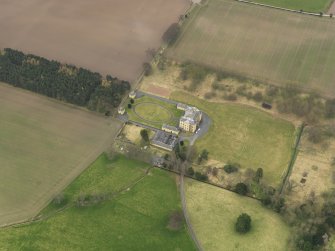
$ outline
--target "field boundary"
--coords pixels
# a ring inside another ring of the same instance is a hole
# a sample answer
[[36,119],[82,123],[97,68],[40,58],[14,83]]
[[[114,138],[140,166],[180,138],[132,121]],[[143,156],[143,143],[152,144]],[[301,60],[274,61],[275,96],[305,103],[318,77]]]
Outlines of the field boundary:
[[[270,5],[266,4],[258,3],[252,1],[244,0],[234,0],[238,2],[244,3],[261,6],[269,8],[281,10],[289,12],[296,13],[313,16],[322,17],[333,17],[329,14],[324,14],[323,12],[317,13],[304,11],[296,10],[280,7]],[[323,13],[322,14],[322,15],[319,14]]]
[[302,124],[299,128],[299,129],[296,140],[295,145],[293,150],[291,159],[288,166],[287,171],[284,177],[279,193],[282,194],[283,191],[287,183],[287,181],[290,176],[290,175],[292,172],[295,162],[298,152],[298,148],[300,143],[303,132],[306,125],[307,124],[303,123]]
[[[0,229],[4,229],[12,227],[17,228],[26,226],[36,222],[47,220],[52,217],[65,211],[66,210],[75,206],[75,202],[72,202],[46,215],[38,215],[30,219],[28,219],[24,221],[3,226],[0,226]],[[105,199],[100,202],[110,201],[114,199],[119,195],[127,190],[132,188],[140,182],[146,177],[147,177],[152,167],[148,167],[145,171],[145,173],[118,190],[119,191],[109,193],[106,199]],[[72,181],[74,182],[79,176],[78,177]],[[92,164],[94,163],[93,161]]]

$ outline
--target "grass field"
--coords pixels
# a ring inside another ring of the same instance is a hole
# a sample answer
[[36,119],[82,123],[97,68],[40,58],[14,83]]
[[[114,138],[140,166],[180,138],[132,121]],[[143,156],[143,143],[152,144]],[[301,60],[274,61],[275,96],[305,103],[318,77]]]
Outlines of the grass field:
[[[289,227],[281,220],[279,215],[270,210],[263,207],[258,201],[237,195],[231,192],[192,180],[187,179],[186,184],[186,202],[191,222],[198,237],[205,251],[229,250],[244,251],[270,251],[284,251],[288,250],[287,243],[290,233]],[[252,219],[252,228],[250,232],[244,235],[236,234],[234,227],[236,219],[241,213],[246,213],[250,215]]]
[[226,72],[248,77],[268,83],[280,85],[296,84],[308,89],[312,89],[328,96],[335,96],[334,82],[335,78],[335,35],[333,31],[335,27],[335,20],[328,18],[322,18],[304,15],[226,0],[209,0],[208,4],[196,9],[185,24],[180,37],[174,46],[168,50],[168,56],[180,61],[191,61],[220,69]]
[[22,220],[33,216],[46,205],[53,195],[65,187],[93,161],[110,144],[121,124],[117,121],[100,116],[35,94],[0,83],[0,164],[0,225]]
[[257,109],[251,108],[247,106],[228,103],[224,104],[212,103],[195,98],[195,97],[182,92],[174,92],[171,97],[176,100],[197,106],[198,108],[207,113],[212,120],[212,124],[208,133],[204,137],[197,140],[196,145],[199,151],[206,148],[209,152],[209,158],[225,162],[236,162],[242,165],[243,168],[252,168],[256,170],[259,166],[264,169],[264,179],[273,185],[278,185],[282,177],[288,166],[294,141],[295,128],[291,123],[274,117]]
[[254,2],[256,2],[270,5],[285,8],[297,10],[299,10],[303,9],[304,11],[315,12],[326,12],[330,6],[333,1],[331,0],[254,0]]
[[167,124],[177,126],[179,122],[179,118],[183,115],[183,111],[177,109],[176,105],[154,98],[148,96],[144,96],[134,100],[135,102],[130,109],[127,108],[128,119],[145,124],[151,126],[158,128],[161,128],[163,124]]
[[[91,166],[68,187],[64,193],[70,205],[79,194],[100,194],[113,193],[114,197],[106,201],[93,205],[79,208],[75,206],[69,208],[45,220],[25,226],[0,230],[0,250],[133,250],[196,250],[184,226],[179,231],[173,231],[166,228],[171,213],[176,210],[180,210],[180,202],[174,176],[161,170],[153,169],[146,176],[145,171],[150,167],[140,162],[132,161],[120,156],[111,161],[105,155],[101,155]],[[53,206],[49,206],[49,213],[53,211]],[[141,177],[145,177],[137,182]]]

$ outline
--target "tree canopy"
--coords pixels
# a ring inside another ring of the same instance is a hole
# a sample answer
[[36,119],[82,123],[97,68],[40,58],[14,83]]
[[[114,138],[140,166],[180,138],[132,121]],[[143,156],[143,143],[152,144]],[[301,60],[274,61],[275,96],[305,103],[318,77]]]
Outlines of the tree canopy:
[[237,219],[235,226],[235,230],[240,233],[246,233],[250,231],[251,227],[251,218],[248,214],[244,213],[242,213]]
[[82,106],[86,106],[91,109],[103,112],[113,107],[117,107],[126,91],[130,89],[130,84],[126,81],[119,80],[108,75],[105,82],[106,84],[102,85],[104,80],[100,74],[83,68],[78,68],[72,65],[62,64],[56,61],[29,54],[25,54],[19,51],[7,48],[0,55],[0,80],[14,86],[22,88],[70,103]]

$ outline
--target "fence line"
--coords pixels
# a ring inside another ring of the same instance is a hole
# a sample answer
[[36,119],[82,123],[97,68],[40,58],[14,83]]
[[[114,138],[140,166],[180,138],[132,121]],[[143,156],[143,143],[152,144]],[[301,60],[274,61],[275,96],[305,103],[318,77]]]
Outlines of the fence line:
[[249,4],[261,6],[269,8],[281,10],[289,12],[302,14],[314,16],[322,17],[332,17],[332,15],[331,14],[318,13],[309,12],[305,11],[296,10],[280,7],[270,5],[266,4],[258,3],[252,1],[244,0],[235,0],[235,1]]

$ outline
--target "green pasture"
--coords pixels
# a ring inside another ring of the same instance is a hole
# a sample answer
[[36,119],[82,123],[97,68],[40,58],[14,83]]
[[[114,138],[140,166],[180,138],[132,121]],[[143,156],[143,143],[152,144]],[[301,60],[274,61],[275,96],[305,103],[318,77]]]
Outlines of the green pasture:
[[209,152],[209,158],[226,163],[231,162],[239,163],[243,169],[250,168],[255,170],[260,167],[264,169],[264,180],[275,186],[279,185],[289,163],[295,139],[295,128],[293,124],[284,120],[277,118],[262,111],[248,106],[228,103],[211,103],[182,92],[176,92],[171,95],[173,99],[196,106],[207,114],[212,119],[212,124],[208,132],[201,138],[196,141],[196,146],[198,150],[207,149]]
[[254,2],[270,5],[278,7],[286,8],[296,10],[302,10],[310,12],[317,12],[315,13],[322,12],[326,12],[330,6],[333,1],[331,0],[254,0]]
[[166,124],[176,126],[178,125],[180,117],[183,115],[183,111],[177,109],[176,105],[166,102],[162,100],[147,96],[143,96],[134,100],[135,101],[131,108],[126,109],[128,116],[130,120],[138,122],[157,128],[161,128],[163,124]]
[[[189,18],[182,27],[181,35],[175,44],[166,52],[170,58],[182,62],[189,61],[225,72],[228,75],[251,78],[266,83],[283,86],[288,85],[296,85],[307,90],[312,90],[327,96],[335,96],[334,82],[335,78],[335,26],[335,20],[328,17],[321,17],[305,15],[227,0],[209,0],[207,4],[194,9]],[[321,2],[312,0],[308,2]]]
[[[290,229],[282,220],[278,214],[262,206],[260,202],[256,200],[238,195],[234,193],[213,186],[189,179],[185,182],[186,202],[191,222],[195,232],[203,247],[207,251],[227,250],[232,251],[267,251],[271,250],[276,251],[288,251],[288,241],[290,234]],[[234,228],[237,217],[242,213],[246,213],[250,215],[252,220],[250,232],[244,235],[236,233]]]
[[[174,177],[170,174],[158,169],[151,169],[147,175],[146,171],[150,169],[147,164],[127,159],[123,156],[119,156],[110,161],[104,153],[81,175],[63,192],[67,202],[65,210],[55,214],[57,207],[51,204],[40,214],[47,218],[35,223],[29,224],[25,226],[0,229],[0,250],[134,250],[196,250],[183,223],[181,229],[173,231],[166,228],[171,213],[177,210],[181,210],[179,195]],[[75,202],[79,196],[101,195],[106,194],[112,195],[107,199],[95,204],[87,205],[83,207],[77,207]]]

